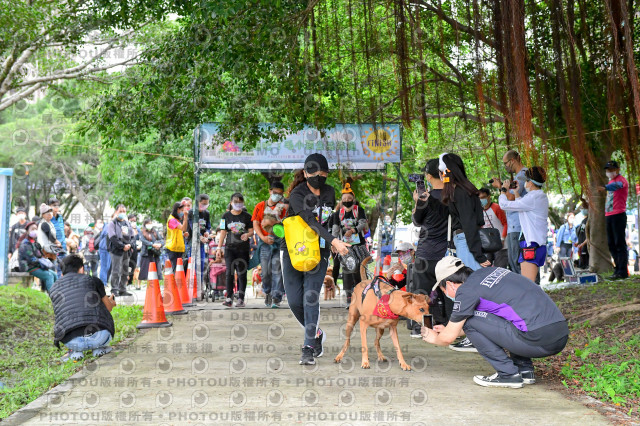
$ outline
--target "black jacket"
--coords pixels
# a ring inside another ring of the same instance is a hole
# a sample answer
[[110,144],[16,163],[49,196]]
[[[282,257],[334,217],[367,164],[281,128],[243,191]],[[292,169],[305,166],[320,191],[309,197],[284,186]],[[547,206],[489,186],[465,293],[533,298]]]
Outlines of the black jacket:
[[84,274],[68,273],[55,283],[50,292],[55,317],[54,332],[54,343],[58,348],[60,342],[69,331],[81,327],[85,327],[89,330],[95,331],[105,329],[113,336],[115,332],[113,318],[101,299],[100,295],[96,290],[95,278]]

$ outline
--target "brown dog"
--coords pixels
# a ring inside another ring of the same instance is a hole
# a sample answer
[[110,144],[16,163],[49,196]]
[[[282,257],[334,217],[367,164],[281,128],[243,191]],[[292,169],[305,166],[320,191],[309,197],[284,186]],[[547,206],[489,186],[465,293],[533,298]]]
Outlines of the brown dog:
[[[401,368],[406,371],[412,369],[404,360],[398,340],[397,325],[399,318],[391,319],[382,318],[373,314],[379,300],[373,291],[368,291],[363,302],[361,293],[372,280],[364,280],[354,288],[346,328],[346,340],[341,351],[334,360],[337,364],[341,361],[349,346],[351,334],[356,322],[360,319],[360,327],[362,350],[362,358],[361,367],[366,369],[370,368],[366,335],[368,326],[376,329],[376,337],[374,343],[378,357],[378,361],[388,361],[381,352],[380,341],[386,328],[390,329],[391,337]],[[429,313],[429,307],[425,296],[396,290],[390,293],[388,306],[393,314],[406,317],[421,323],[424,315]],[[380,289],[382,293],[388,293],[394,286],[381,282]],[[361,276],[366,277],[365,265],[372,259],[368,257],[361,264]]]
[[324,279],[324,300],[333,300],[336,296],[336,290],[339,294],[340,290],[335,283],[332,275],[333,271],[333,267],[328,267],[327,270],[326,275]]

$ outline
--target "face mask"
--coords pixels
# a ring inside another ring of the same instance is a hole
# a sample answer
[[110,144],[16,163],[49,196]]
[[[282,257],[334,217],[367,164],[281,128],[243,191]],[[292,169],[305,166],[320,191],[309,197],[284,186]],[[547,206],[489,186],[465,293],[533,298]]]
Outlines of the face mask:
[[20,221],[25,220],[26,216],[26,215],[21,213],[17,215],[17,219]]
[[616,177],[617,175],[617,173],[615,172],[606,172],[606,175],[610,180]]
[[452,301],[455,301],[455,297],[453,297],[449,296],[446,292],[446,288],[445,286],[445,291],[443,292],[446,297]]
[[146,226],[145,224],[145,228],[149,231],[150,231],[154,228],[153,227],[151,224],[147,224]]
[[273,193],[275,194],[271,194],[270,199],[272,202],[276,203],[281,200],[283,196],[280,194]]
[[399,256],[399,260],[404,264],[408,264],[411,263],[412,258],[411,254],[404,254],[406,255]]
[[132,227],[136,227],[137,223],[134,221],[130,222],[130,223]]
[[484,208],[488,203],[488,199],[480,199],[481,204]]
[[117,219],[121,221],[123,221],[127,219],[126,214],[124,213],[120,213],[117,215]]
[[243,210],[244,206],[244,203],[232,203],[232,206],[233,210],[238,211],[239,211]]
[[315,189],[319,189],[325,184],[327,177],[319,175],[315,175],[317,176],[311,176],[307,178],[307,181],[311,187]]
[[572,217],[568,218],[567,222],[570,224],[573,224],[574,220],[574,219],[575,218]]
[[345,208],[349,209],[353,206],[354,202],[352,201],[343,201],[343,203],[342,203]]
[[384,223],[386,224],[384,225],[389,225],[391,222],[390,218],[385,218]]
[[30,231],[29,233],[29,237],[33,239],[37,238],[37,231]]
[[183,218],[184,216],[184,212],[179,212],[178,215],[179,218]]

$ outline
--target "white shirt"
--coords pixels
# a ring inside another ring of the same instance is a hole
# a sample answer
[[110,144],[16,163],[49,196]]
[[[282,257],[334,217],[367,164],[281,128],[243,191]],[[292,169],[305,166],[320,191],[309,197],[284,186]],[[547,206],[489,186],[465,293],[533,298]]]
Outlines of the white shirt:
[[500,207],[505,211],[518,212],[519,218],[522,228],[522,232],[528,246],[535,242],[542,246],[546,245],[548,227],[547,223],[549,203],[547,195],[541,190],[529,191],[523,198],[518,198],[513,201],[508,200],[505,194],[501,193],[499,200]]

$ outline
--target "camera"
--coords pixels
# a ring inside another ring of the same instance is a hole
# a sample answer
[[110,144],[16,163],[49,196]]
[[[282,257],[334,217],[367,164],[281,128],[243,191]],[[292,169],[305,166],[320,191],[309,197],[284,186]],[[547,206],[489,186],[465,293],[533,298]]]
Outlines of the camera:
[[411,182],[415,183],[420,181],[424,182],[424,175],[420,174],[409,174],[408,177],[408,181]]
[[[509,187],[511,189],[516,189],[517,187],[517,182],[516,180],[512,180]],[[490,179],[488,182],[489,184],[493,184],[495,180],[494,179]]]
[[420,195],[426,192],[426,188],[424,180],[424,175],[420,174],[409,174],[408,177],[409,182],[414,182],[416,185],[416,189],[419,195]]

